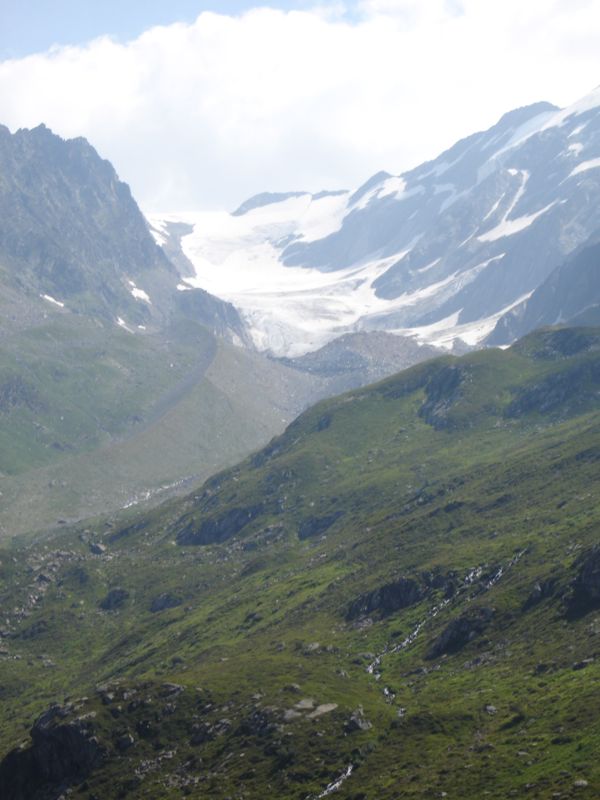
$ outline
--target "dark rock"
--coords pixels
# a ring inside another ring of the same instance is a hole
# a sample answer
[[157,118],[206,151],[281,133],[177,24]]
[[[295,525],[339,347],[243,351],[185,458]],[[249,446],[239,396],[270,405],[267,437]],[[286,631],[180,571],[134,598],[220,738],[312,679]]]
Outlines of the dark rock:
[[199,746],[214,738],[213,734],[208,724],[204,723],[194,723],[190,740],[190,744],[193,746]]
[[184,687],[178,684],[168,682],[161,685],[160,692],[160,697],[173,697],[178,695],[184,692]]
[[332,420],[331,414],[325,414],[318,420],[317,425],[317,432],[321,432],[328,429],[330,427]]
[[156,613],[182,605],[182,599],[170,593],[163,593],[153,599],[150,606],[151,613]]
[[344,513],[339,511],[331,514],[319,517],[308,517],[300,523],[298,530],[298,539],[304,540],[321,534],[328,530]]
[[129,597],[129,593],[123,588],[112,588],[107,594],[99,603],[99,607],[103,610],[108,611],[116,611],[123,607]]
[[536,582],[528,597],[523,605],[523,611],[529,610],[544,600],[550,598],[555,594],[557,582],[556,579],[550,579],[543,581],[536,581]]
[[120,529],[110,535],[109,540],[112,543],[117,542],[123,539],[141,532],[148,527],[148,521],[144,519],[133,524]]
[[250,735],[263,737],[271,734],[276,731],[277,726],[269,716],[266,711],[260,710],[256,710],[241,722],[236,731],[236,735]]
[[177,535],[177,544],[182,545],[205,545],[223,542],[231,538],[237,534],[258,516],[263,510],[263,504],[253,506],[234,508],[229,510],[221,516],[203,520],[199,526],[195,520],[190,521]]
[[246,616],[244,620],[244,626],[249,627],[260,622],[262,619],[262,615],[255,611],[250,611]]
[[591,664],[595,662],[593,658],[590,658],[577,662],[572,665],[572,669],[576,671],[584,669],[591,665]]
[[441,634],[432,644],[427,653],[426,658],[433,659],[445,654],[450,654],[458,651],[475,638],[482,634],[492,619],[494,612],[489,608],[479,607],[468,611],[459,617],[451,621]]
[[35,622],[21,631],[17,637],[25,640],[38,638],[47,632],[49,628],[48,621],[42,619]]
[[594,547],[580,555],[577,561],[578,572],[570,587],[570,591],[566,598],[567,612],[568,616],[580,616],[600,606],[600,545],[595,545]]
[[37,720],[31,730],[32,745],[25,749],[16,749],[9,753],[0,764],[0,797],[4,800],[37,800],[69,785],[83,781],[103,760],[105,755],[96,738],[90,721],[77,720],[66,722],[71,709],[58,706],[54,706]]
[[350,733],[358,731],[369,731],[372,727],[372,723],[365,718],[362,707],[358,707],[352,714],[349,720],[346,722],[345,727],[346,732]]
[[583,406],[587,403],[595,403],[600,385],[600,359],[581,361],[560,371],[556,371],[543,380],[520,389],[513,401],[506,408],[505,415],[509,418],[518,418],[526,414],[534,413],[549,414],[555,412],[564,415],[567,410],[572,411]]
[[140,738],[144,739],[148,739],[155,738],[158,734],[158,727],[154,724],[152,720],[146,719],[142,719],[137,722],[136,727],[136,731]]
[[466,377],[464,368],[458,365],[451,364],[440,367],[432,374],[425,387],[426,399],[418,413],[427,423],[437,429],[449,428],[449,412],[460,398],[462,385]]
[[377,612],[383,617],[419,602],[424,596],[423,590],[415,580],[408,578],[402,578],[397,581],[382,586],[357,598],[349,607],[346,616],[347,620],[351,620]]
[[116,747],[118,751],[122,753],[125,752],[132,747],[135,743],[135,738],[129,733],[121,735],[116,742]]

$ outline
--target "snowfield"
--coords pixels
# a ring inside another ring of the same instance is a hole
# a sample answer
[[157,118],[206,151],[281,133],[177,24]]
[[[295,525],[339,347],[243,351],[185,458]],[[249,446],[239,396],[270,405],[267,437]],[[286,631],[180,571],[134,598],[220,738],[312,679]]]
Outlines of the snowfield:
[[[579,218],[579,184],[585,184],[585,201],[589,207],[595,182],[600,200],[600,87],[573,106],[561,110],[544,103],[511,112],[488,131],[467,138],[436,159],[398,177],[380,172],[355,192],[272,194],[257,195],[232,214],[224,211],[149,215],[149,227],[159,245],[179,246],[195,270],[193,276],[180,278],[179,291],[200,288],[233,304],[240,312],[257,349],[293,358],[319,348],[344,333],[362,330],[382,330],[412,337],[416,341],[450,349],[459,343],[477,347],[492,331],[501,317],[526,299],[554,267],[600,225],[592,215],[583,228]],[[190,231],[171,241],[171,223],[186,223]],[[131,282],[132,295],[141,301],[151,302],[148,295]],[[543,251],[548,273],[544,273],[532,255]],[[583,174],[586,180],[568,180]]]

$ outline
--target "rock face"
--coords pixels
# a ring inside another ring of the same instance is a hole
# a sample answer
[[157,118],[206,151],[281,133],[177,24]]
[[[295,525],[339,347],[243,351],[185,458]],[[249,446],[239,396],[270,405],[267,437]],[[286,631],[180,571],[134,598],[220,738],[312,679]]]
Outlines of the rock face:
[[596,232],[586,245],[580,249],[552,272],[530,297],[505,314],[499,321],[487,341],[491,344],[505,344],[537,328],[565,322],[575,324],[586,324],[586,316],[592,324],[597,324],[597,315],[600,309],[600,232]]
[[307,518],[300,523],[298,530],[298,539],[303,540],[317,536],[325,532],[342,516],[343,512],[339,511],[331,514],[319,517],[313,516]]
[[111,164],[102,158],[83,137],[65,141],[41,124],[33,130],[22,129],[13,134],[4,126],[0,126],[0,260],[10,273],[10,288],[37,296],[42,295],[56,306],[62,304],[69,310],[116,322],[120,317],[131,327],[150,324],[163,325],[179,302],[190,307],[180,309],[215,332],[240,338],[244,336],[241,318],[232,306],[200,290],[193,292],[194,300],[182,298],[176,288],[179,282],[177,269],[153,239],[148,226],[127,185],[121,181]]
[[346,616],[347,620],[351,620],[377,612],[382,616],[386,616],[399,610],[410,606],[420,601],[424,595],[423,591],[420,586],[415,580],[408,578],[402,578],[397,581],[380,587],[359,597],[350,604]]
[[126,184],[121,182],[110,163],[100,158],[91,145],[83,138],[65,141],[41,125],[33,130],[20,130],[13,135],[4,127],[0,128],[0,252],[4,261],[19,267],[18,280],[29,280],[43,292],[62,301],[83,294],[94,297],[95,312],[112,317],[116,313],[135,315],[135,321],[143,321],[151,315],[148,304],[137,302],[126,283],[126,276],[135,279],[153,271],[174,274],[174,269],[149,235],[146,223]]
[[461,386],[466,377],[463,369],[457,365],[449,365],[439,369],[434,373],[425,386],[426,400],[419,410],[419,415],[429,424],[438,430],[449,426],[448,414],[453,405],[459,400],[461,393]]
[[558,413],[563,414],[581,408],[585,405],[596,403],[598,390],[600,386],[600,359],[592,358],[587,361],[580,362],[559,372],[555,372],[544,380],[521,390],[507,408],[505,413],[508,418],[515,418],[534,412],[545,414]]
[[544,600],[548,599],[554,595],[556,590],[556,580],[554,579],[536,581],[534,586],[523,605],[523,610],[527,611],[534,607]]
[[567,601],[567,610],[570,615],[581,615],[600,606],[600,544],[595,546],[581,555],[578,560],[578,572],[570,587],[571,591]]
[[459,651],[471,641],[482,634],[491,621],[494,611],[489,608],[482,607],[470,610],[452,621],[432,644],[427,653],[426,658],[432,659]]
[[221,516],[203,520],[199,526],[193,521],[187,524],[177,536],[177,543],[181,545],[206,545],[226,541],[238,533],[263,511],[263,506],[260,504],[256,506],[232,508]]
[[62,722],[70,710],[59,706],[54,706],[37,720],[31,731],[32,744],[27,749],[17,749],[8,754],[0,764],[0,797],[4,800],[33,800],[58,797],[70,784],[82,781],[96,767],[103,761],[104,754],[94,735],[92,726],[89,721],[76,720],[71,722]]

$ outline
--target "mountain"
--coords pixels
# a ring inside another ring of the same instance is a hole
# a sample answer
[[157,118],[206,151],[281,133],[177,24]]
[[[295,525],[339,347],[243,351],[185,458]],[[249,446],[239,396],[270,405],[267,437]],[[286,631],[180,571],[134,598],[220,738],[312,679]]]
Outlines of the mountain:
[[[0,126],[0,493],[0,537],[43,531],[113,509],[154,502],[184,491],[264,444],[306,407],[349,386],[347,375],[316,373],[257,354],[238,311],[231,304],[183,282],[195,270],[177,243],[189,229],[178,223],[151,230],[126,185],[85,139],[64,140],[42,126],[13,133]],[[395,343],[366,347],[353,371],[351,386],[387,374],[426,356],[427,350]]]
[[[543,102],[507,113],[491,128],[462,140],[435,159],[397,176],[379,172],[356,191],[339,193],[264,195],[245,204],[232,215],[223,213],[187,214],[182,218],[189,228],[177,240],[196,272],[185,279],[186,286],[200,286],[238,307],[258,348],[291,359],[317,349],[343,333],[365,330],[382,330],[410,335],[419,341],[450,348],[457,342],[480,346],[501,318],[529,297],[556,269],[600,228],[600,88],[573,105],[562,110]],[[177,222],[177,214],[152,219],[157,225]]]
[[516,306],[499,320],[495,328],[486,341],[491,345],[503,345],[539,327],[555,324],[571,322],[575,324],[597,324],[600,319],[600,237],[598,233],[595,236],[552,272],[548,278],[536,289],[530,297]]
[[90,798],[308,798],[491,797],[592,797],[600,793],[598,746],[598,637],[600,630],[600,506],[594,489],[600,478],[600,329],[560,328],[536,332],[511,347],[433,359],[375,385],[322,402],[302,415],[263,450],[209,480],[201,489],[147,513],[131,510],[59,531],[41,545],[20,544],[0,552],[2,702],[0,792],[4,800],[52,800],[68,794]]
[[[40,298],[48,305],[109,320],[126,328],[142,330],[165,323],[177,298],[178,273],[150,235],[147,224],[132,196],[128,186],[120,181],[111,164],[100,158],[92,146],[83,138],[64,140],[42,125],[32,130],[21,129],[14,134],[0,125],[0,261],[2,282],[33,299]],[[196,303],[197,320],[222,335],[228,330],[238,335],[242,328],[237,312],[224,302],[202,293],[203,304]]]
[[282,366],[242,346],[248,343],[244,325],[234,307],[200,289],[179,291],[184,262],[171,259],[158,247],[127,185],[85,139],[64,140],[42,126],[13,133],[0,126],[0,493],[0,537],[50,529],[67,521],[154,499],[190,486],[263,445],[308,405],[328,393],[327,381]]
[[319,349],[293,359],[282,358],[279,362],[302,372],[328,379],[331,386],[339,393],[375,382],[411,366],[440,355],[440,350],[426,345],[419,345],[412,338],[374,331],[345,334],[333,340]]

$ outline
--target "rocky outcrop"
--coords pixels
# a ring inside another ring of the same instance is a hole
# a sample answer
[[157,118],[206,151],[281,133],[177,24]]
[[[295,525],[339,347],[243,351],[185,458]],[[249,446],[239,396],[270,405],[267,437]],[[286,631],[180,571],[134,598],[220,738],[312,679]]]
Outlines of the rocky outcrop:
[[437,658],[445,654],[451,654],[460,650],[483,633],[491,621],[494,613],[493,608],[479,607],[468,611],[450,622],[441,634],[431,645],[425,658],[432,659]]
[[36,721],[31,731],[31,743],[29,747],[15,749],[6,756],[0,764],[0,797],[4,800],[34,800],[59,797],[66,788],[85,779],[102,761],[105,755],[94,734],[93,725],[90,720],[78,719],[66,721],[71,711],[70,707],[53,706]]
[[298,530],[298,539],[303,540],[317,536],[328,530],[344,513],[339,511],[331,514],[318,517],[314,516],[305,518],[300,524]]
[[594,405],[597,401],[598,391],[600,387],[600,358],[598,356],[579,362],[560,371],[554,372],[545,379],[520,390],[504,412],[508,418],[518,418],[524,415],[537,412],[542,414],[559,413],[563,416],[588,404]]
[[389,615],[401,609],[406,608],[419,602],[423,598],[424,594],[422,587],[414,580],[410,578],[400,578],[399,580],[379,587],[371,592],[362,595],[352,602],[349,607],[346,616],[347,620],[353,620],[359,617],[375,613],[385,616]]
[[449,412],[461,395],[461,387],[466,377],[464,370],[461,366],[451,364],[440,368],[432,375],[425,387],[426,399],[419,411],[419,415],[423,420],[436,429],[443,429],[449,427]]
[[190,521],[177,535],[177,544],[182,545],[205,545],[223,542],[231,538],[237,534],[258,516],[263,510],[263,504],[251,506],[232,508],[220,516],[203,520],[199,525],[195,520]]
[[551,597],[555,594],[557,586],[557,579],[537,580],[523,605],[523,611],[528,611],[543,601]]
[[577,562],[578,572],[570,586],[570,590],[566,597],[567,614],[571,616],[578,616],[600,607],[600,545],[596,545],[579,556]]

